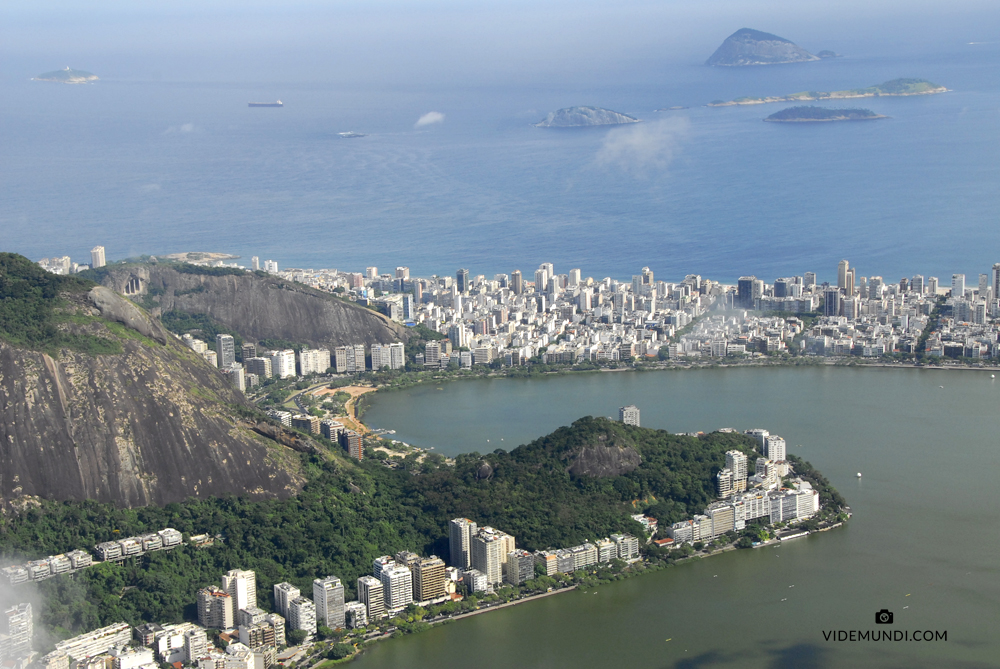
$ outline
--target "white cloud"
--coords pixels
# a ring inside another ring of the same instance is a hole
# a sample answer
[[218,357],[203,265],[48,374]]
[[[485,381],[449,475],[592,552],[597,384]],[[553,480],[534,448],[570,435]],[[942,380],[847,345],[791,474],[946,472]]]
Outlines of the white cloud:
[[421,116],[415,124],[415,127],[421,127],[437,123],[442,123],[445,117],[442,113],[435,111],[431,111]]
[[662,170],[668,167],[674,158],[681,140],[688,133],[690,122],[685,116],[644,123],[632,124],[612,129],[607,134],[595,157],[596,166],[617,168],[634,173],[642,173],[656,169]]
[[165,134],[176,133],[192,133],[198,130],[193,123],[186,123],[179,126],[171,126],[166,129]]

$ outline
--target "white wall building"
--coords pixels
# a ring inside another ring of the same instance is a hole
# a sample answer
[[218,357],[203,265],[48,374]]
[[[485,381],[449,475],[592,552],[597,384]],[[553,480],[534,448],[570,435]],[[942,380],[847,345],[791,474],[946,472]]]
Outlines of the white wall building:
[[271,361],[272,376],[282,379],[295,377],[296,373],[296,367],[295,354],[293,350],[287,349],[285,350],[272,352],[270,357]]

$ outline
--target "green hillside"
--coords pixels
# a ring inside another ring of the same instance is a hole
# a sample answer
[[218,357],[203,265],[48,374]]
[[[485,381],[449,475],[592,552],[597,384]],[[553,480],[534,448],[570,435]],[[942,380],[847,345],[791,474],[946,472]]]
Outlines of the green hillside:
[[[287,580],[306,589],[315,576],[334,574],[342,578],[350,592],[358,575],[369,573],[374,557],[404,549],[448,557],[447,522],[462,515],[513,533],[519,546],[529,549],[569,546],[622,531],[640,534],[642,529],[628,515],[646,510],[665,524],[691,516],[714,499],[712,476],[724,465],[724,451],[734,448],[751,454],[754,441],[738,433],[713,433],[697,437],[674,435],[664,431],[626,426],[606,419],[588,417],[513,451],[460,455],[452,466],[436,455],[419,464],[415,453],[391,468],[371,458],[359,463],[315,455],[302,455],[304,469],[310,479],[298,496],[283,500],[252,501],[234,497],[190,500],[165,506],[128,509],[92,502],[40,502],[20,513],[0,517],[0,560],[31,559],[171,526],[189,534],[222,534],[223,541],[201,551],[186,545],[171,552],[155,553],[121,565],[105,564],[84,571],[72,578],[52,578],[37,585],[48,602],[39,610],[39,625],[59,636],[120,620],[169,622],[195,618],[195,589],[218,581],[223,571],[238,567],[256,570],[261,603],[266,608],[273,583]],[[593,463],[619,470],[598,476]]]

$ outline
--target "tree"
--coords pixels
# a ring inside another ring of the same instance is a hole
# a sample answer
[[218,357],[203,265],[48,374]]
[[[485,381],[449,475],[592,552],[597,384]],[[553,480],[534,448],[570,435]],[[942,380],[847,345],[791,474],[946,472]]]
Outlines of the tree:
[[326,656],[328,659],[337,660],[345,658],[353,654],[355,649],[352,645],[344,643],[335,643],[329,649]]
[[289,646],[299,646],[305,639],[308,633],[304,630],[294,629],[286,631],[286,641]]

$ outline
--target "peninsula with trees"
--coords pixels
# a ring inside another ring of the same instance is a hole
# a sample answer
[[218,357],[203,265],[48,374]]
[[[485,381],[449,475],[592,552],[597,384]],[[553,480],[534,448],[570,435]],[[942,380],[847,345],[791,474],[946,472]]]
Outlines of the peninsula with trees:
[[908,78],[899,78],[869,87],[828,92],[818,91],[805,91],[782,96],[752,97],[742,97],[729,101],[716,100],[705,105],[711,107],[720,107],[763,104],[782,102],[798,102],[878,97],[898,97],[935,94],[949,92],[947,88],[924,79]]

